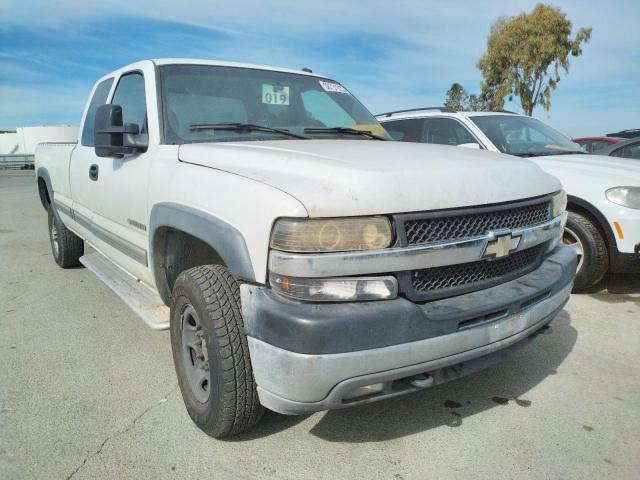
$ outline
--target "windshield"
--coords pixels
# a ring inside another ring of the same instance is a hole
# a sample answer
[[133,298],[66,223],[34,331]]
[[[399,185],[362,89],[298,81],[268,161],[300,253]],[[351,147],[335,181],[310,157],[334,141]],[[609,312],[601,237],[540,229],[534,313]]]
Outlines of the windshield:
[[514,115],[492,115],[488,116],[475,116],[469,117],[501,152],[520,156],[534,156],[551,155],[567,153],[584,153],[582,147],[572,141],[567,137],[536,119]]
[[375,136],[391,139],[383,128],[366,108],[341,85],[334,81],[307,75],[246,68],[198,65],[169,65],[160,67],[165,143],[176,144],[195,142],[209,142],[294,139],[299,138],[312,138],[371,139]]

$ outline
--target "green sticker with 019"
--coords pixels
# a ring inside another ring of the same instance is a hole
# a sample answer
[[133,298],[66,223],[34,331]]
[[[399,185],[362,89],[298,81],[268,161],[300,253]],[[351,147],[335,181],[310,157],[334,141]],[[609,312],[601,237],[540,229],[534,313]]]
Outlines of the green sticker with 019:
[[287,86],[264,84],[262,84],[262,103],[272,105],[289,105],[289,87]]

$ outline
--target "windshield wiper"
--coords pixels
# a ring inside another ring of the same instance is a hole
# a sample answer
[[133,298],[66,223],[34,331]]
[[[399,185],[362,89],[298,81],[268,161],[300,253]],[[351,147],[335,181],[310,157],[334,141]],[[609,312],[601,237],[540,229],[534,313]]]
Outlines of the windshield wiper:
[[285,129],[281,129],[246,123],[220,123],[216,124],[193,124],[189,126],[190,130],[222,130],[244,132],[257,131],[273,133],[276,133],[300,139],[309,139],[309,137],[296,134]]
[[368,137],[374,139],[378,140],[387,141],[387,139],[372,133],[371,131],[365,130],[360,130],[352,128],[346,127],[328,127],[324,128],[320,127],[312,127],[310,128],[305,128],[304,131],[306,133],[336,133],[352,135],[359,135]]
[[549,156],[561,155],[574,154],[581,154],[586,153],[581,151],[559,151],[557,152],[538,152],[516,153],[512,153],[512,155],[523,157],[528,157]]

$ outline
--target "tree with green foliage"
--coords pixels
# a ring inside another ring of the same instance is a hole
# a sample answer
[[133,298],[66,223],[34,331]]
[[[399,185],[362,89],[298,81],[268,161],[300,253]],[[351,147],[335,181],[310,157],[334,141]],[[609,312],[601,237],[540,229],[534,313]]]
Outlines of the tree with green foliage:
[[461,84],[457,83],[453,83],[449,90],[447,91],[445,100],[444,107],[458,111],[484,111],[499,110],[503,108],[503,100],[496,103],[491,95],[482,95],[469,94]]
[[483,97],[491,97],[494,103],[503,103],[505,97],[519,96],[523,111],[530,116],[535,106],[540,105],[548,111],[551,105],[551,94],[560,80],[560,71],[569,72],[569,56],[577,57],[582,54],[581,44],[590,40],[592,28],[580,28],[575,36],[571,38],[572,24],[560,9],[539,3],[530,13],[522,13],[511,18],[501,17],[492,25],[485,54],[479,59],[477,65],[484,79],[481,85]]

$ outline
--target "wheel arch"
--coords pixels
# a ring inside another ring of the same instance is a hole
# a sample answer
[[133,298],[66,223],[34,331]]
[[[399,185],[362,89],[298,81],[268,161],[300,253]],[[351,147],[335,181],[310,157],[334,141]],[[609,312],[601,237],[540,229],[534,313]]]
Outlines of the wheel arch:
[[574,211],[586,213],[596,221],[596,227],[600,230],[604,237],[607,245],[610,257],[612,256],[612,252],[617,248],[614,234],[605,216],[592,204],[580,198],[568,194],[567,199],[568,199],[567,210],[574,210]]
[[39,196],[42,206],[47,211],[52,202],[52,193],[50,177],[47,169],[43,167],[39,167],[37,171],[37,183]]
[[150,217],[149,228],[149,249],[150,263],[157,289],[162,299],[167,305],[170,303],[172,286],[180,272],[192,267],[205,264],[218,264],[226,266],[235,278],[252,282],[256,280],[249,253],[242,234],[234,227],[226,222],[210,214],[185,205],[173,203],[160,203],[153,206]]

